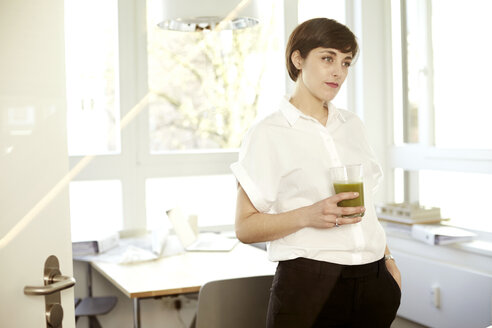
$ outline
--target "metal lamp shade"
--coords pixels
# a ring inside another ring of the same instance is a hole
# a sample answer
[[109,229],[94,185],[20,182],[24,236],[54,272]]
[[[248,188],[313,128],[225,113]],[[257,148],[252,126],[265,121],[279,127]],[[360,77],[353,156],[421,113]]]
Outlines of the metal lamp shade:
[[170,30],[191,32],[213,30],[221,23],[220,29],[240,29],[250,27],[259,23],[259,12],[256,0],[162,0],[162,19],[158,26],[164,29]]

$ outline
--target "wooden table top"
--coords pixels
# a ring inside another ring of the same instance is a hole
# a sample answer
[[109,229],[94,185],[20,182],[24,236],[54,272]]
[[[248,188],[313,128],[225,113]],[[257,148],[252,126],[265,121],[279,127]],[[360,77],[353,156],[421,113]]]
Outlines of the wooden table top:
[[268,260],[266,252],[253,246],[238,243],[230,252],[185,252],[181,254],[165,257],[152,261],[130,264],[119,264],[95,261],[91,262],[94,269],[100,273],[126,295],[130,298],[144,298],[198,292],[207,281],[274,274],[277,264]]

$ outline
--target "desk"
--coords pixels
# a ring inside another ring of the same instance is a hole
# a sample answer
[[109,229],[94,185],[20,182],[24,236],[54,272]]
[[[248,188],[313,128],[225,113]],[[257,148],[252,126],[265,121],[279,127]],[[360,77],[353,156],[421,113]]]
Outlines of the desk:
[[275,274],[276,263],[268,261],[266,253],[260,249],[239,243],[229,252],[188,252],[177,255],[166,257],[153,261],[134,264],[118,264],[95,261],[91,262],[91,266],[133,301],[133,319],[135,328],[140,327],[140,310],[139,299],[198,292],[207,281]]

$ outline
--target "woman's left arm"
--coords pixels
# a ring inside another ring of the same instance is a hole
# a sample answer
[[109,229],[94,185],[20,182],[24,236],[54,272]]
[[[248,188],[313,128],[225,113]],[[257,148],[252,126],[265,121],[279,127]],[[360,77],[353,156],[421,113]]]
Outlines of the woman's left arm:
[[[398,284],[401,290],[401,274],[397,266],[394,258],[388,259],[385,258],[385,263],[387,268],[390,273],[394,278]],[[392,255],[388,247],[386,245],[385,253],[385,257],[388,255]]]

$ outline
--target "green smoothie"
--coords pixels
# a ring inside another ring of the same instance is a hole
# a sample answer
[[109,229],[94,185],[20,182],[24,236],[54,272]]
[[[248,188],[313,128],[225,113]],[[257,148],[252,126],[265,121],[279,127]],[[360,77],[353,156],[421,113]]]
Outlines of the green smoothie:
[[351,207],[364,206],[364,191],[362,182],[346,183],[335,182],[334,184],[335,193],[350,192],[359,192],[359,197],[352,199],[344,200],[336,204],[341,207]]

